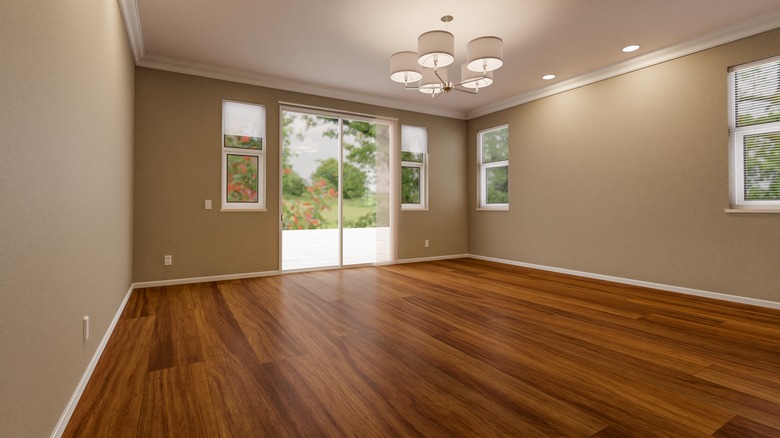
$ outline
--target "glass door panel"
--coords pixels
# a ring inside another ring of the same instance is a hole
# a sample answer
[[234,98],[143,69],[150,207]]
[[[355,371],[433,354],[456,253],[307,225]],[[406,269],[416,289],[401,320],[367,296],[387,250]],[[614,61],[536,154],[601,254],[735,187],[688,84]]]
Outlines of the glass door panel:
[[368,264],[387,262],[391,260],[390,243],[390,186],[390,125],[371,121],[344,119],[342,149],[343,160],[342,203],[342,231],[343,265]]
[[283,110],[282,115],[282,270],[293,270],[337,266],[341,265],[339,185],[340,151],[338,129],[339,119],[335,118]]

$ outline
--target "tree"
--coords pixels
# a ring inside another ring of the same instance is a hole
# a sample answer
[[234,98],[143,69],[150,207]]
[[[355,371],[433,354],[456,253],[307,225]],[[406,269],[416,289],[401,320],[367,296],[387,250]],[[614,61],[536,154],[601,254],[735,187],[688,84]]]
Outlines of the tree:
[[[367,177],[365,173],[355,166],[348,162],[343,165],[343,195],[345,199],[358,199],[364,196],[366,192],[366,185]],[[314,181],[322,180],[326,181],[329,187],[335,190],[338,189],[338,169],[339,171],[338,161],[334,158],[330,158],[321,161],[316,170],[312,173],[311,178]]]
[[291,168],[293,166],[283,167],[283,193],[286,195],[297,197],[302,195],[306,189],[307,185],[305,180],[295,171]]
[[749,200],[773,200],[780,199],[780,134],[774,133],[764,133],[745,136],[744,170],[745,198]]
[[402,177],[402,183],[401,187],[402,195],[402,203],[409,204],[420,204],[420,169],[415,167],[401,167]]

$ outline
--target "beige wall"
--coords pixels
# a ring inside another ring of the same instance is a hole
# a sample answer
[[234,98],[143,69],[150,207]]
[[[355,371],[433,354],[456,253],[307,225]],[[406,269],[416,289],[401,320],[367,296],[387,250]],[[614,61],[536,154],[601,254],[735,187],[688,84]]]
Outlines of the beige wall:
[[[469,121],[469,250],[473,254],[780,302],[780,214],[728,214],[723,211],[729,206],[728,187],[727,67],[779,54],[780,30],[759,35]],[[475,169],[476,131],[507,122],[510,130],[510,212],[475,211]]]
[[[462,177],[466,170],[466,125],[463,121],[229,82],[143,68],[136,68],[134,232],[134,280],[138,282],[243,273],[274,271],[279,268],[279,101],[398,119],[399,124],[426,126],[429,130],[431,208],[426,212],[401,212],[398,221],[398,255],[400,259],[467,253],[466,182]],[[221,99],[227,99],[264,104],[267,111],[267,212],[220,212],[221,167]],[[164,254],[173,254],[174,266],[163,267]],[[215,209],[206,211],[202,205],[207,198],[212,200]],[[423,239],[431,240],[431,248],[424,248]]]
[[[132,282],[132,204],[133,64],[116,1],[88,0],[75,2],[6,0],[0,3],[0,209],[0,437],[41,437],[50,435]],[[91,316],[92,338],[82,343],[82,316]]]

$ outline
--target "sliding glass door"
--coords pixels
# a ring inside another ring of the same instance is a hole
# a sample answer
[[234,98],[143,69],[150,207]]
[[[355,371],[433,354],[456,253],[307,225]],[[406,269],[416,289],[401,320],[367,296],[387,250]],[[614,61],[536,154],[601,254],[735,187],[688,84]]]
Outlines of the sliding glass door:
[[362,117],[345,117],[324,112],[285,108],[282,112],[282,271],[380,263],[392,260],[391,217],[391,173],[390,158],[392,129],[389,123]]

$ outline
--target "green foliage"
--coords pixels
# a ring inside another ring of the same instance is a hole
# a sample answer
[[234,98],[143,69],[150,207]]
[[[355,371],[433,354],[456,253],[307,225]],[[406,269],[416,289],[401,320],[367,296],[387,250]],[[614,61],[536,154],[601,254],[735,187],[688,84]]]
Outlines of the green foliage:
[[508,160],[508,127],[490,131],[482,133],[481,137],[482,153],[482,163],[489,163]]
[[282,179],[283,187],[283,194],[298,197],[302,195],[306,189],[306,181],[296,172],[290,167],[283,168],[283,175]]
[[[383,142],[389,142],[389,129],[384,125],[368,122],[345,119],[343,123],[343,145],[346,152],[345,161],[352,163],[366,174],[369,180],[378,161],[383,162],[389,157],[377,157],[377,147],[378,138],[381,138]],[[324,135],[329,138],[338,138],[338,133],[337,126],[325,131]],[[335,124],[337,120],[325,120]]]
[[324,218],[323,212],[331,208],[329,204],[338,195],[332,188],[328,188],[327,180],[320,180],[307,187],[302,196],[284,200],[283,205],[283,229],[288,230],[319,229],[329,228],[327,222]]
[[774,61],[738,70],[735,77],[736,92],[737,126],[742,127],[780,121],[780,61]]
[[345,218],[343,224],[344,228],[370,228],[376,226],[376,212],[371,212],[359,217],[355,221]]
[[[497,129],[481,133],[482,163],[491,163],[509,160],[508,133],[508,127]],[[501,204],[508,203],[509,199],[508,172],[508,166],[486,168],[486,198],[485,202],[488,204]]]
[[231,155],[227,155],[227,202],[257,202],[258,173],[257,166],[257,158],[253,156]]
[[262,150],[262,138],[260,137],[241,136],[235,135],[229,135],[225,134],[224,137],[224,147],[247,149],[253,149]]
[[401,171],[401,179],[402,203],[407,204],[420,204],[421,200],[420,185],[420,168],[412,167],[402,166]]
[[412,162],[423,163],[424,161],[424,155],[426,154],[406,151],[402,151],[401,154],[401,161]]
[[[336,190],[338,186],[338,161],[333,158],[322,161],[311,176],[312,184],[304,189],[300,196],[295,196],[301,185],[306,185],[306,180],[294,171],[290,161],[296,154],[291,147],[293,139],[304,140],[306,132],[311,128],[326,125],[332,126],[324,131],[323,136],[327,138],[338,138],[338,119],[287,112],[283,112],[282,129],[282,153],[284,194],[283,211],[284,229],[309,229],[334,227],[338,220],[338,214],[333,210],[338,201]],[[344,120],[343,127],[343,144],[345,155],[345,160],[342,171],[343,180],[343,223],[345,227],[356,228],[376,226],[376,218],[374,193],[369,191],[375,177],[375,169],[377,161],[386,164],[389,160],[389,150],[378,155],[376,149],[377,142],[389,142],[390,131],[388,127],[367,122]],[[302,120],[304,128],[296,129],[300,125]]]
[[748,135],[744,137],[744,187],[746,200],[780,200],[780,133],[764,133],[760,134]]
[[508,171],[508,166],[503,166],[501,167],[487,168],[486,173],[487,185],[486,189],[487,193],[487,204],[504,204],[509,202]]
[[[345,162],[342,171],[344,180],[343,183],[343,194],[345,199],[357,199],[363,197],[366,192],[366,183],[367,177],[365,173],[355,166],[348,162]],[[323,179],[328,182],[329,188],[338,189],[338,174],[339,168],[338,161],[334,158],[329,158],[320,162],[320,164],[311,176],[312,180]]]

